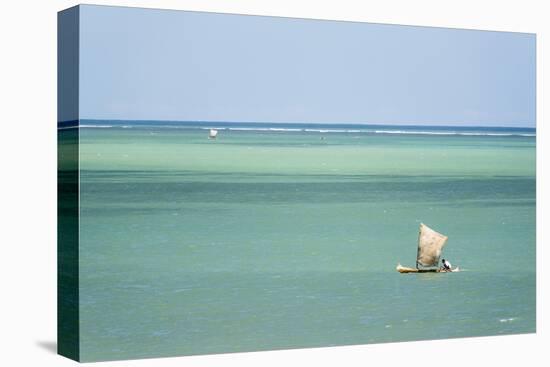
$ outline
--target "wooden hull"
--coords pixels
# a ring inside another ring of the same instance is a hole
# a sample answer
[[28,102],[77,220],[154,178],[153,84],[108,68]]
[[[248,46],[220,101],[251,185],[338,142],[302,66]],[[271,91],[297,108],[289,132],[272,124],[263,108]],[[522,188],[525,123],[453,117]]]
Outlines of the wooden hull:
[[396,268],[396,270],[400,273],[444,273],[453,272],[457,272],[460,270],[457,268],[455,268],[449,271],[438,269],[419,269],[415,268],[405,267],[400,264],[398,264]]

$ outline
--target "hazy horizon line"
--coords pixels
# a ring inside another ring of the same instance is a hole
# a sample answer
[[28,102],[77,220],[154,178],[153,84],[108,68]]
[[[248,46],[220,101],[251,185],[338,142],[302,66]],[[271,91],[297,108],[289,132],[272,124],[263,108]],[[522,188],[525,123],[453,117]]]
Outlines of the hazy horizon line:
[[[378,123],[356,122],[300,122],[294,121],[290,122],[272,121],[233,121],[211,120],[200,120],[156,119],[111,119],[89,118],[80,118],[78,121],[86,120],[91,121],[112,121],[110,122],[123,121],[150,122],[163,122],[198,123],[203,123],[207,124],[224,123],[229,124],[233,123],[248,124],[285,124],[292,125],[296,124],[313,125],[347,125],[370,126],[393,126],[397,127],[401,126],[432,127],[450,127],[454,128],[458,127],[487,128],[505,128],[528,129],[536,129],[536,122],[534,126],[501,125],[481,125],[465,124],[467,125],[437,124],[407,123]],[[69,121],[62,121],[57,123],[71,122]]]

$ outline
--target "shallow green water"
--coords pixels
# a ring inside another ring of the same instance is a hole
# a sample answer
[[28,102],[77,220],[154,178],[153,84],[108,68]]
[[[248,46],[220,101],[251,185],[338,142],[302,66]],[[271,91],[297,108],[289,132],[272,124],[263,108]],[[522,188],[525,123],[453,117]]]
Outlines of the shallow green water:
[[[80,243],[81,356],[84,361],[352,344],[535,332],[535,137],[336,134],[297,132],[222,131],[216,141],[207,140],[203,129],[132,128],[80,128],[81,208]],[[420,221],[450,236],[443,256],[466,271],[450,274],[401,275],[394,270],[397,263],[415,265],[417,232]]]

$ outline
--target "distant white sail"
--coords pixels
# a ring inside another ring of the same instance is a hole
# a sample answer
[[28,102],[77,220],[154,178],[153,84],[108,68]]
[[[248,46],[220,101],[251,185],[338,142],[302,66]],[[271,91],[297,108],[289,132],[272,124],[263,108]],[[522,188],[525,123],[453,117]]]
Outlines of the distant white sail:
[[422,267],[434,267],[438,266],[439,260],[441,255],[442,249],[445,245],[448,237],[433,230],[427,226],[421,223],[420,225],[418,242],[417,263],[417,268]]
[[216,138],[216,137],[218,133],[218,131],[214,129],[210,129],[209,136],[209,138],[213,139]]

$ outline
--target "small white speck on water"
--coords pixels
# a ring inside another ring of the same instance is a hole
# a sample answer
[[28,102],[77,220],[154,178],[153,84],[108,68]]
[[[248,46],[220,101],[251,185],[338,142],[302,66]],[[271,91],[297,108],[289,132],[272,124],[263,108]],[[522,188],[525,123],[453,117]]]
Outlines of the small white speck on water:
[[391,325],[387,324],[389,325],[385,325],[385,328],[390,328],[393,326]]

